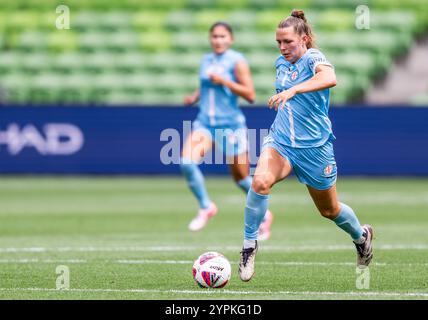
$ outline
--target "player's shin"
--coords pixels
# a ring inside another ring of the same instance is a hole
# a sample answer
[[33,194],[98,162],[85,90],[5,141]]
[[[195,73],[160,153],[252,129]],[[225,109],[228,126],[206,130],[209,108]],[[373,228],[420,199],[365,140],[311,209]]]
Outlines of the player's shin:
[[189,187],[197,199],[199,203],[200,208],[205,209],[209,207],[211,203],[205,184],[205,180],[203,175],[201,171],[198,166],[194,163],[187,159],[182,158],[180,164],[181,170],[186,178]]
[[359,243],[364,242],[363,230],[357,217],[352,209],[344,203],[340,203],[341,208],[339,213],[337,217],[333,219],[337,226],[346,232],[350,235],[354,242]]
[[268,207],[268,203],[269,195],[265,195],[259,194],[254,191],[251,188],[247,196],[247,201],[246,203],[244,221],[245,221],[244,238],[244,249],[247,248],[255,247],[256,240],[258,236],[259,227],[265,215],[265,213]]

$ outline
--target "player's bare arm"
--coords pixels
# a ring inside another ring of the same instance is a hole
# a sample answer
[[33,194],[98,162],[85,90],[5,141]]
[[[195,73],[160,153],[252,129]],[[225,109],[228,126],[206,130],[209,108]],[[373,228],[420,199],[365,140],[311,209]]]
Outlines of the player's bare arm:
[[199,100],[200,96],[200,91],[198,87],[192,94],[185,97],[184,100],[184,104],[187,105],[192,105],[196,103]]
[[301,83],[289,89],[275,95],[270,98],[268,102],[269,108],[275,108],[276,111],[279,107],[283,108],[286,102],[297,94],[309,92],[322,90],[333,87],[337,84],[336,76],[334,70],[331,66],[327,65],[323,65],[319,64],[315,69],[315,74],[312,78],[307,81]]
[[238,81],[238,82],[231,81],[216,74],[211,74],[211,82],[228,87],[233,93],[240,96],[248,101],[248,102],[253,103],[256,96],[250,69],[247,63],[242,61],[237,63],[235,69],[235,75]]

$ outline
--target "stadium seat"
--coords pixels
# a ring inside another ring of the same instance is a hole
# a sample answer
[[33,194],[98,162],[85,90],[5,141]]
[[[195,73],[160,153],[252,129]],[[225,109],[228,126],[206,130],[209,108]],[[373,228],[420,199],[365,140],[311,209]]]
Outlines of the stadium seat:
[[278,4],[278,0],[248,0],[248,5],[256,10],[261,10],[271,8],[277,8],[279,3]]
[[193,10],[209,9],[215,7],[216,5],[216,1],[214,0],[187,0],[186,8]]
[[47,36],[45,33],[34,31],[28,31],[30,32],[25,32],[20,35],[19,38],[17,46],[20,50],[32,52],[45,50],[47,47]]
[[173,39],[172,44],[174,51],[179,52],[206,52],[209,50],[211,50],[209,42],[209,37],[208,32],[181,32],[179,33],[175,33],[172,35]]
[[249,54],[245,55],[249,63],[251,70],[255,73],[266,73],[267,71],[271,71],[273,75],[275,71],[275,62],[278,56],[279,56],[279,52],[275,54],[274,53],[254,52]]
[[256,12],[245,10],[239,10],[235,11],[232,11],[232,12],[228,14],[226,21],[230,23],[233,29],[239,31],[244,31],[253,30],[255,26],[256,22]]
[[194,14],[190,11],[186,11],[182,10],[183,11],[173,11],[167,15],[165,19],[164,24],[166,28],[172,31],[176,31],[191,30],[195,24],[194,18]]
[[283,20],[284,18],[290,14],[290,12],[281,11],[277,10],[266,10],[258,13],[256,19],[256,29],[260,32],[262,31],[274,33],[279,22]]
[[276,42],[275,33],[271,32],[258,33],[250,32],[240,32],[236,34],[235,47],[244,52],[260,52],[260,51],[272,53],[278,53],[277,43]]
[[39,73],[46,72],[54,68],[53,60],[52,56],[45,53],[36,53],[34,54],[27,54],[22,56],[21,64],[20,66],[22,71],[29,73],[27,74],[35,73]]
[[58,30],[49,34],[48,33],[47,46],[48,44],[48,49],[54,52],[62,52],[71,51],[77,48],[77,37],[75,33],[73,31],[69,30]]
[[70,24],[72,24],[72,28],[76,28],[79,32],[87,32],[95,29],[99,29],[100,23],[102,19],[102,15],[99,12],[95,11],[83,11],[75,14]]
[[212,25],[212,24],[218,21],[225,21],[227,17],[227,15],[225,11],[217,10],[203,10],[197,13],[196,12],[195,19],[196,19],[195,28],[196,28],[202,32],[207,32],[207,34],[209,29]]
[[137,51],[133,52],[134,51],[130,51],[116,57],[115,62],[115,69],[119,71],[119,72],[128,73],[140,72],[145,69],[146,69],[149,64],[150,59],[148,54],[144,54],[144,55]]
[[349,10],[344,10],[332,9],[321,12],[318,16],[317,21],[317,27],[321,30],[330,31],[334,31],[349,30],[354,28],[355,16],[354,12]]
[[170,36],[167,32],[161,31],[157,32],[147,32],[141,33],[139,37],[140,39],[140,43],[141,49],[146,51],[149,52],[155,52],[168,51],[171,46],[171,41]]
[[56,70],[60,73],[68,73],[81,72],[84,68],[85,64],[87,60],[87,55],[75,52],[67,52],[67,53],[55,55],[55,59],[52,63],[54,64]]
[[140,11],[132,15],[132,26],[136,28],[136,30],[140,30],[148,32],[151,31],[157,31],[161,30],[165,22],[166,13],[152,10],[143,10],[145,11]]
[[228,10],[242,10],[247,4],[248,6],[248,0],[236,0],[232,1],[228,0],[217,0],[216,2],[216,6],[223,9]]
[[[0,54],[0,73],[3,77],[6,74],[12,73],[16,70],[21,68],[22,58],[22,54],[18,54],[13,52],[4,52]],[[1,81],[1,76],[0,79]]]
[[36,12],[19,10],[21,11],[12,12],[8,13],[6,17],[6,21],[8,29],[12,29],[16,31],[21,32],[25,30],[32,30],[36,29],[38,25],[38,21],[40,20],[39,16]]

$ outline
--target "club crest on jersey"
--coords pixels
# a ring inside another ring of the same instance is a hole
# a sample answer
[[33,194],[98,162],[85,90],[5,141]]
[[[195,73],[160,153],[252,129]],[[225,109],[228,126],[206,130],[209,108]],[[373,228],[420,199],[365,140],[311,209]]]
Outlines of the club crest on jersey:
[[294,81],[298,78],[299,74],[297,70],[296,70],[292,72],[290,76],[291,81]]
[[333,171],[333,166],[334,165],[330,164],[326,167],[325,167],[324,171],[323,171],[326,176],[331,174]]

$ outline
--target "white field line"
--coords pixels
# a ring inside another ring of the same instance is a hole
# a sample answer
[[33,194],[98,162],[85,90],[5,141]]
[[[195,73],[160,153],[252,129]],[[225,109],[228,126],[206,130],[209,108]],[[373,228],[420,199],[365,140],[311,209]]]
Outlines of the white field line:
[[[264,261],[260,261],[256,264],[263,265],[268,265],[291,266],[349,266],[356,266],[355,262],[314,262],[308,261],[310,262],[298,261],[284,261],[274,262]],[[193,264],[195,261],[187,260],[180,260],[176,261],[172,260],[154,260],[143,259],[139,260],[117,260],[116,262],[120,264],[164,264],[162,263],[171,264]],[[386,266],[389,264],[383,263],[374,263],[371,265]],[[423,265],[428,265],[428,264],[420,264]]]
[[[300,261],[259,261],[258,264],[261,265],[286,266],[350,266],[354,267],[356,262],[334,262]],[[131,260],[122,259],[118,260],[102,260],[103,263],[113,263],[134,265],[154,264],[191,265],[195,262],[191,260],[157,260],[147,259]],[[85,264],[90,263],[90,261],[81,259],[61,259],[57,260],[53,259],[0,259],[0,264],[17,264],[24,263],[22,264],[35,263],[58,263]],[[372,262],[372,266],[390,267],[395,266],[406,266],[410,267],[417,266],[423,266],[428,267],[428,263],[394,263]],[[96,260],[94,263],[101,263],[101,261]]]
[[[423,192],[411,194],[404,194],[396,192],[374,192],[370,194],[357,192],[353,193],[345,192],[339,192],[339,194],[341,201],[350,202],[360,205],[398,205],[402,206],[407,205],[415,205],[428,204],[428,192]],[[299,193],[300,194],[292,193],[285,193],[280,197],[275,195],[270,198],[269,203],[276,204],[312,205],[312,201],[309,194]],[[222,196],[222,201],[232,204],[242,204],[242,197],[237,195]]]
[[[207,246],[145,246],[137,247],[133,246],[111,247],[93,247],[93,246],[77,247],[0,247],[0,253],[17,253],[22,252],[33,253],[56,252],[175,252],[180,251],[184,252],[189,251],[198,251],[202,250],[219,251],[240,251],[242,247],[236,246],[213,246],[208,248]],[[266,251],[287,251],[291,252],[312,251],[322,252],[323,251],[337,251],[354,249],[353,245],[315,245],[275,246],[267,245],[261,247],[261,250]],[[428,244],[382,244],[375,247],[378,250],[428,250]]]
[[59,290],[51,288],[0,288],[0,291],[7,292],[21,291],[38,292],[54,292],[63,293],[70,292],[93,293],[144,293],[155,293],[178,294],[188,294],[209,295],[213,294],[234,295],[299,295],[330,296],[367,296],[400,297],[428,297],[428,293],[422,292],[405,292],[401,293],[397,292],[359,292],[351,291],[347,292],[299,291],[240,291],[223,289],[217,290],[218,289],[204,290],[205,289],[197,290],[180,290],[140,289],[77,289]]
[[84,264],[89,262],[87,260],[79,259],[0,259],[0,264],[25,263],[57,263],[78,264]]
[[[357,263],[353,262],[327,262],[305,261],[260,261],[256,264],[263,265],[291,266],[351,266],[355,267]],[[158,260],[142,259],[140,260],[118,260],[114,262],[122,264],[192,264],[195,262],[191,260]],[[392,263],[374,262],[370,265],[373,266],[428,266],[428,263]]]

